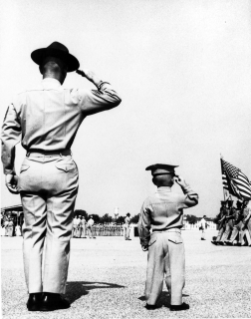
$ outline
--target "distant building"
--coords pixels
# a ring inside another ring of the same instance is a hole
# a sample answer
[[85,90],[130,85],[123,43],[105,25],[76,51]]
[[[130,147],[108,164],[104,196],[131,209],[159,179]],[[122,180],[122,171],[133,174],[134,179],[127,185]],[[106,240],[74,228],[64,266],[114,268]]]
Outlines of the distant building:
[[23,222],[24,216],[23,212],[23,208],[21,204],[19,205],[17,205],[5,207],[1,207],[1,214],[3,217],[3,221],[5,217],[9,216],[13,218],[14,224],[15,226],[18,222],[18,224],[22,224]]
[[[194,224],[190,224],[187,220],[186,215],[184,215],[183,224],[184,225],[182,229],[188,230],[191,229],[199,229],[199,228],[201,224],[200,220],[202,219],[202,217],[195,223]],[[217,225],[213,222],[211,221],[207,221],[208,226],[207,230],[208,229],[216,230]]]
[[11,213],[17,215],[17,213],[23,213],[23,208],[21,204],[19,205],[17,205],[5,207],[1,207],[1,213],[5,214],[9,214]]

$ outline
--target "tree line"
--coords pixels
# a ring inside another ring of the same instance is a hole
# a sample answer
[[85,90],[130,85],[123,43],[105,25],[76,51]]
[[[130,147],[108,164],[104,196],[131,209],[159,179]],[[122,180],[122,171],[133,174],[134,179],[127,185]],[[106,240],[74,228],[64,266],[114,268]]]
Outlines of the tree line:
[[[185,217],[188,223],[191,224],[195,224],[201,220],[202,218],[203,217],[199,217],[192,215],[188,215],[190,214],[186,215],[185,216]],[[207,221],[211,221],[215,223],[215,218],[206,217],[205,220]]]
[[[102,216],[100,216],[96,214],[89,214],[84,210],[80,209],[76,209],[74,213],[74,216],[84,216],[87,221],[91,215],[92,216],[94,220],[94,222],[98,224],[99,223],[103,224],[104,223],[108,223],[115,222],[119,224],[123,224],[126,216],[126,213],[124,216],[120,216],[117,218],[113,217],[108,214],[107,213]],[[139,215],[139,214],[136,215],[131,217],[131,223],[138,223]]]

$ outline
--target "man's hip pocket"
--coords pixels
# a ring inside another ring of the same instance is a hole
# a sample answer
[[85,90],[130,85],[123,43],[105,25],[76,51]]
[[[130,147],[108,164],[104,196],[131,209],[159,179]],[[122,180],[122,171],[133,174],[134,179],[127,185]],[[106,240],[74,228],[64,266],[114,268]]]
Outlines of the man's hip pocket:
[[173,242],[171,243],[179,244],[183,243],[183,240],[180,234],[178,233],[173,232],[172,234],[171,231],[168,235],[168,241]]

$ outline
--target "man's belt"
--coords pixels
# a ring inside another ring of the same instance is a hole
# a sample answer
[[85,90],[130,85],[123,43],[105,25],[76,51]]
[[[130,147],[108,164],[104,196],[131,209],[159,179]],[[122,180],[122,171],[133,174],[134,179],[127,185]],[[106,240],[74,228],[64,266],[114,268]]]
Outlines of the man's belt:
[[31,149],[33,150],[28,150],[26,156],[29,157],[31,155],[35,157],[49,157],[60,156],[64,156],[71,155],[71,150],[67,149],[64,149],[52,151],[47,151],[43,150]]
[[181,228],[171,228],[167,229],[163,229],[157,230],[159,229],[154,229],[151,231],[156,232],[176,232],[181,233]]

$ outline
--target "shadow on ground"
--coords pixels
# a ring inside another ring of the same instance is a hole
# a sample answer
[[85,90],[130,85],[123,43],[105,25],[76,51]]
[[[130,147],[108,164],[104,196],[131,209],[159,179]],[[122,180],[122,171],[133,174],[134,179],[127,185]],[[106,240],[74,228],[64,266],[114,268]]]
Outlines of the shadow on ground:
[[[169,292],[165,291],[163,292],[162,292],[158,300],[156,305],[160,307],[165,306],[163,307],[168,307],[169,309],[170,305],[170,296]],[[142,301],[146,301],[146,297],[144,296],[140,296],[142,297],[137,298]],[[187,297],[190,295],[184,294],[182,294],[182,297]]]
[[66,289],[67,291],[65,295],[71,304],[72,303],[83,296],[88,294],[90,290],[97,289],[102,289],[121,288],[125,288],[125,286],[123,286],[111,283],[103,282],[96,282],[80,281],[77,281],[73,282],[69,282],[67,283],[67,287]]

